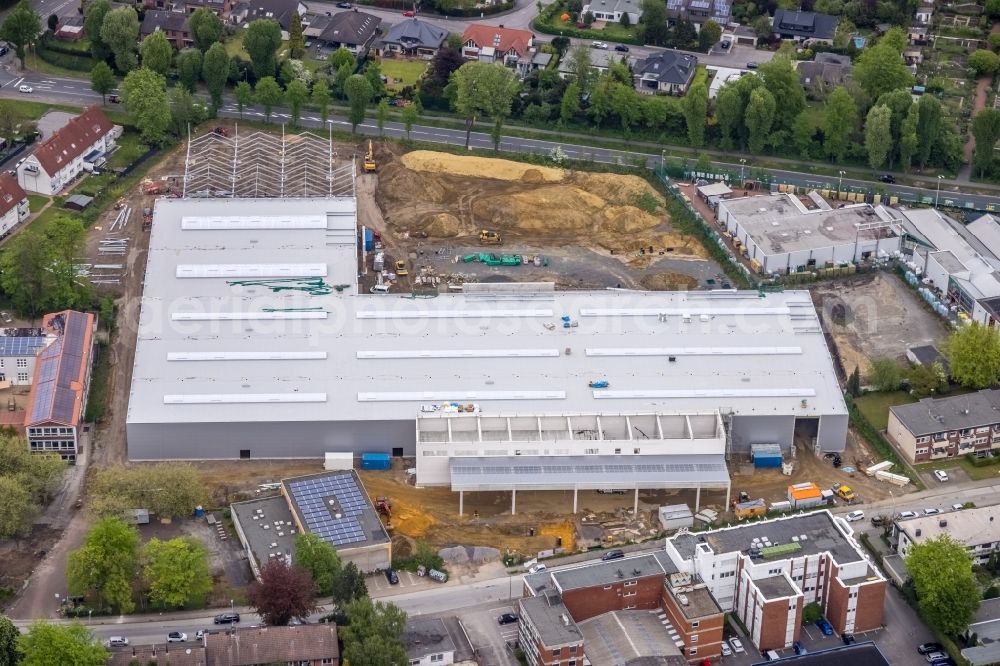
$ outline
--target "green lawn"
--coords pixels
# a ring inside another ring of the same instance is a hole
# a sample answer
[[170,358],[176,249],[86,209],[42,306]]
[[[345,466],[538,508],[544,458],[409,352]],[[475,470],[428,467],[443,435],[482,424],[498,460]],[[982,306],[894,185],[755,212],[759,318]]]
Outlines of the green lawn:
[[50,200],[48,196],[33,194],[28,194],[27,197],[29,201],[29,207],[32,212],[39,212]]
[[380,64],[382,73],[391,80],[387,85],[387,89],[397,91],[406,86],[414,85],[427,68],[427,61],[417,60],[389,59],[383,59]]
[[1000,463],[987,466],[979,467],[971,464],[964,455],[956,458],[936,461],[913,466],[921,473],[931,473],[936,469],[943,469],[960,468],[968,474],[969,478],[973,480],[996,479],[1000,474]]
[[912,403],[918,400],[904,390],[884,393],[869,393],[855,399],[855,403],[859,409],[875,428],[882,432],[887,426],[889,408],[892,406]]
[[249,61],[249,57],[243,48],[243,41],[244,31],[240,28],[236,33],[225,40],[224,44],[230,57],[238,57]]
[[50,110],[57,110],[64,111],[76,114],[80,113],[82,109],[80,107],[67,105],[57,105],[41,102],[35,102],[19,98],[18,99],[10,100],[4,103],[11,105],[16,113],[20,116],[32,120],[37,120]]
[[141,142],[139,134],[131,131],[126,131],[118,140],[118,148],[111,156],[108,161],[110,168],[123,168],[127,166],[148,150],[148,146]]

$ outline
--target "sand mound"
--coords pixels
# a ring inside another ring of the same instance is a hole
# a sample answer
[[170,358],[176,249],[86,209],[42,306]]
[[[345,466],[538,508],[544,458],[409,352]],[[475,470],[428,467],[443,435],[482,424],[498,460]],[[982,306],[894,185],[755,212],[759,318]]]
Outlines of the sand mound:
[[474,202],[472,208],[473,215],[486,228],[511,228],[524,231],[547,233],[576,232],[594,229],[605,202],[601,198],[575,187],[560,185],[552,185],[510,195],[487,197]]
[[527,169],[520,180],[524,183],[541,183],[545,181],[543,174],[536,169]]
[[698,284],[698,280],[691,276],[685,274],[673,272],[664,272],[647,275],[639,281],[645,289],[656,291],[688,290],[697,288]]
[[601,230],[608,231],[630,233],[651,229],[660,225],[663,220],[632,206],[610,206],[601,211],[604,219],[601,223]]
[[432,203],[439,203],[446,200],[448,192],[438,179],[431,177],[425,177],[417,172],[391,163],[383,169],[379,176],[380,190],[393,199],[401,201],[416,201]]
[[572,183],[587,191],[597,195],[615,204],[634,205],[637,198],[645,194],[650,194],[661,207],[665,205],[664,197],[642,178],[637,176],[606,173],[589,173],[575,172],[571,180]]
[[[406,168],[420,172],[441,173],[453,176],[464,176],[526,182],[559,182],[564,179],[565,171],[558,169],[535,166],[501,159],[485,158],[470,156],[457,156],[438,152],[418,150],[407,153],[401,157],[401,162]],[[540,180],[524,181],[525,176],[528,171],[535,172],[529,178]]]
[[439,214],[429,215],[422,220],[423,230],[430,238],[450,238],[465,234],[471,231],[458,218],[448,213],[437,213]]

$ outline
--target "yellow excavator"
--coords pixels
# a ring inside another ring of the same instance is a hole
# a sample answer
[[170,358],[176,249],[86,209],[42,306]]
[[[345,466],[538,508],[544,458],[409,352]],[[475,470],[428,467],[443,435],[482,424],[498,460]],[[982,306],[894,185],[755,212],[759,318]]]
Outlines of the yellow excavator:
[[370,139],[368,149],[364,159],[364,172],[369,173],[374,173],[377,167],[374,156],[373,142]]
[[497,232],[489,230],[481,230],[479,238],[480,242],[484,244],[502,244],[502,236]]

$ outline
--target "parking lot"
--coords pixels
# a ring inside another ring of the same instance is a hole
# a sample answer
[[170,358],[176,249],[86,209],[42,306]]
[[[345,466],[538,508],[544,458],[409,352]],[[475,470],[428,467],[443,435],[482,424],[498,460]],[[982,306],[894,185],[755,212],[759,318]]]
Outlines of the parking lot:
[[516,613],[516,609],[510,604],[505,605],[498,603],[462,612],[461,619],[467,631],[471,642],[478,652],[480,666],[518,666],[518,662],[506,647],[507,643],[516,641],[518,634],[518,624],[499,625],[498,618],[503,613]]

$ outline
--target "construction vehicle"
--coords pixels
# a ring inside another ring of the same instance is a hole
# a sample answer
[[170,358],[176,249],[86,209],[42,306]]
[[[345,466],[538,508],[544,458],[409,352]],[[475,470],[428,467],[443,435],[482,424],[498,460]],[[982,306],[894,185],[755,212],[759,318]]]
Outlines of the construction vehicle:
[[847,502],[852,502],[857,498],[851,488],[844,484],[836,483],[830,489],[839,497]]
[[397,276],[404,276],[408,275],[408,271],[405,260],[400,259],[395,262],[395,271]]
[[480,242],[486,244],[496,244],[498,245],[502,243],[502,237],[498,232],[487,230],[481,230],[479,237]]
[[143,220],[142,227],[143,231],[147,231],[151,229],[153,220],[152,208],[146,207],[143,210]]
[[385,258],[383,252],[377,252],[373,258],[373,270],[378,273],[384,269],[384,264]]
[[365,154],[363,166],[365,173],[375,173],[377,166],[374,157],[373,140],[369,140],[368,152]]
[[385,517],[387,521],[391,520],[392,510],[391,504],[388,498],[383,496],[377,496],[375,502],[375,507],[378,512]]
[[153,195],[162,194],[168,190],[161,184],[157,183],[148,178],[142,180],[141,184],[143,193],[147,195]]

